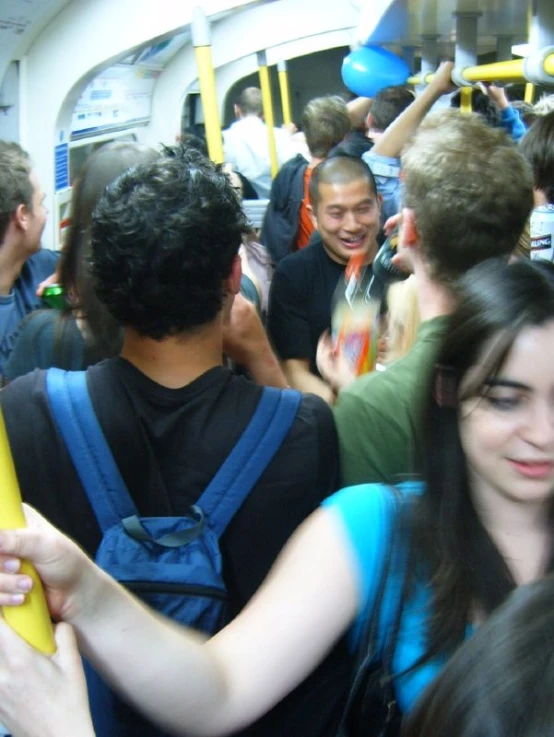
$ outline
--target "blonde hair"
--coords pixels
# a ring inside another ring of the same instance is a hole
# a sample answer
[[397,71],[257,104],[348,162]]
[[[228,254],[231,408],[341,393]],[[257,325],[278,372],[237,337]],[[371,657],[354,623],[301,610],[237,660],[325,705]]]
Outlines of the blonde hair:
[[549,95],[543,95],[539,100],[533,107],[533,113],[536,115],[543,116],[548,114],[554,111],[554,93]]
[[387,364],[404,356],[410,349],[414,343],[421,320],[418,304],[415,278],[412,274],[407,280],[392,284],[388,289],[387,299],[389,311],[388,328],[388,347],[386,359]]

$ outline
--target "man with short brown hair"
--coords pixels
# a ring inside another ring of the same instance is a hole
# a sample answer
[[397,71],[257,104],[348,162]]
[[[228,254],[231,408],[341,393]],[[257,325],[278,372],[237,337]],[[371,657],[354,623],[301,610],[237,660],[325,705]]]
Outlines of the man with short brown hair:
[[0,141],[0,379],[4,365],[13,347],[21,320],[30,312],[41,305],[36,293],[39,283],[54,272],[58,258],[56,252],[41,249],[41,238],[48,213],[44,205],[44,195],[28,154],[17,143]]

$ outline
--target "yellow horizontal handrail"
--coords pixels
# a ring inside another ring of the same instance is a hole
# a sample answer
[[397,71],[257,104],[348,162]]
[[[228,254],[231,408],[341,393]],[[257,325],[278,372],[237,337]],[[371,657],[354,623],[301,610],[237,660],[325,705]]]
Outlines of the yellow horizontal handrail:
[[[506,83],[511,82],[519,82],[526,81],[524,74],[524,58],[506,61],[465,68],[462,73],[463,79],[469,83],[481,82],[492,82],[497,81]],[[552,76],[554,82],[554,53],[546,57],[544,61],[544,71],[548,74]],[[433,74],[426,74],[422,82],[421,76],[410,77],[407,81],[408,84],[417,85],[424,83],[429,83],[433,77]]]

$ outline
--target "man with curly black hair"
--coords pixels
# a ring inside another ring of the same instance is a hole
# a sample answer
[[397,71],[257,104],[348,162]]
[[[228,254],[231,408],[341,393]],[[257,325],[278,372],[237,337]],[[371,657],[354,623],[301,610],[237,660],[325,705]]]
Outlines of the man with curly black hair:
[[[255,312],[245,301],[231,309],[239,290],[241,272],[239,250],[244,216],[228,178],[196,151],[171,150],[155,161],[124,173],[106,192],[95,212],[92,229],[92,271],[98,296],[125,330],[121,356],[87,369],[87,382],[94,409],[125,483],[141,515],[186,515],[227,457],[255,411],[262,392],[260,384],[235,376],[221,364],[224,345],[261,380],[272,372],[274,356]],[[295,528],[336,488],[338,472],[336,434],[330,409],[317,396],[305,395],[285,441],[221,538],[223,573],[229,596],[229,617],[235,617],[261,584],[280,550]],[[102,535],[52,417],[45,391],[45,372],[37,371],[12,382],[2,393],[1,401],[23,497],[94,555]],[[245,735],[268,736],[332,735],[348,679],[349,660],[342,642],[318,672]]]

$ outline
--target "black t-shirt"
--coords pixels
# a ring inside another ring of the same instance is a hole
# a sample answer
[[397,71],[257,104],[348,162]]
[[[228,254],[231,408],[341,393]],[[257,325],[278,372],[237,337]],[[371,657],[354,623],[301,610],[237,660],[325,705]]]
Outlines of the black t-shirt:
[[[93,405],[116,462],[141,516],[182,515],[200,496],[237,441],[256,408],[262,388],[222,367],[213,368],[182,389],[167,389],[151,381],[128,362],[119,358],[102,362],[86,370]],[[323,401],[312,395],[305,395],[287,438],[222,537],[221,544],[231,617],[239,611],[258,588],[286,540],[298,526],[338,484],[337,440],[331,411]],[[14,381],[0,393],[1,403],[23,497],[93,556],[100,541],[101,533],[61,437],[51,416],[45,390],[45,372],[37,370]],[[285,735],[332,735],[349,675],[350,662],[343,641],[315,673],[272,712],[244,734],[267,737]]]
[[322,333],[331,327],[331,304],[333,295],[339,280],[344,274],[345,266],[332,260],[325,251],[321,237],[318,233],[313,236],[309,245],[279,262],[273,277],[269,299],[268,330],[275,349],[282,360],[295,359],[310,359],[310,371],[319,376],[315,362],[318,341]]

